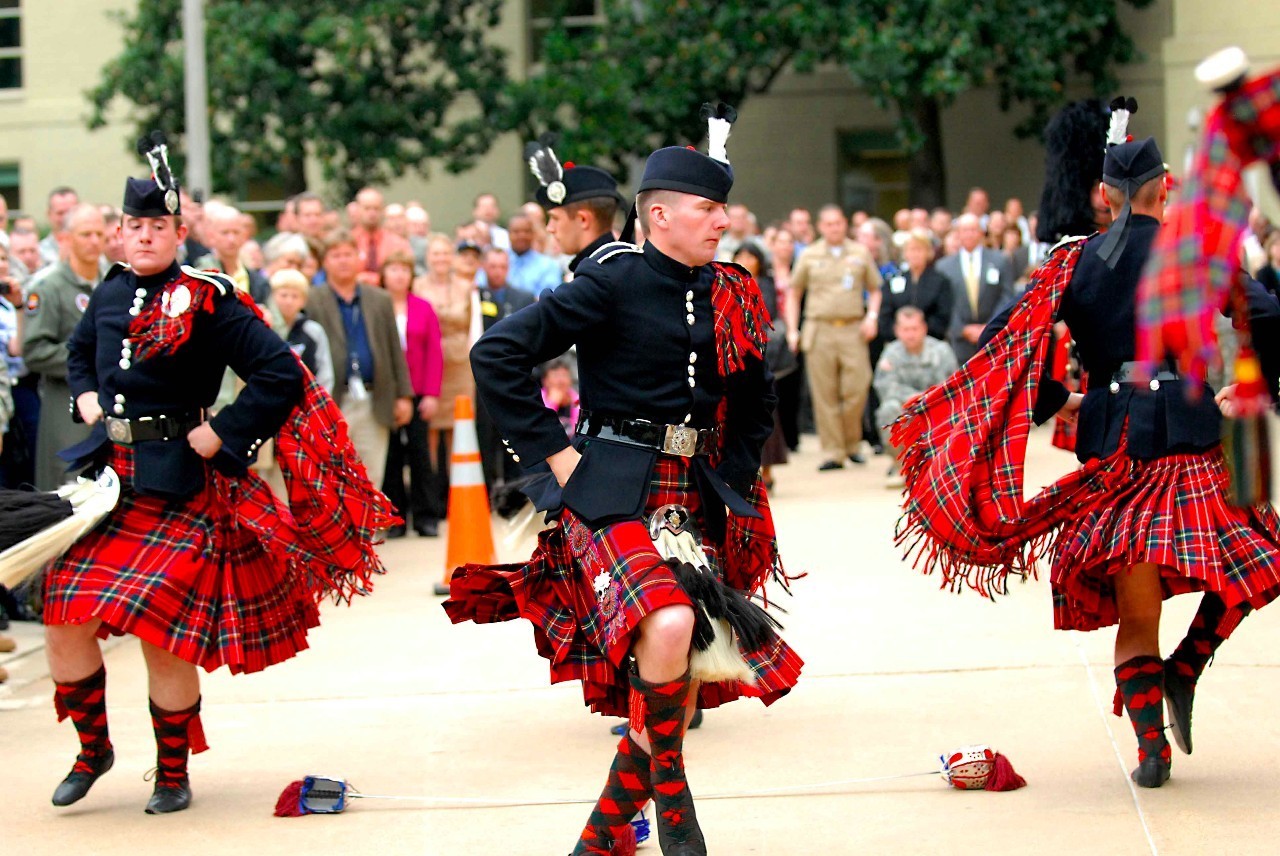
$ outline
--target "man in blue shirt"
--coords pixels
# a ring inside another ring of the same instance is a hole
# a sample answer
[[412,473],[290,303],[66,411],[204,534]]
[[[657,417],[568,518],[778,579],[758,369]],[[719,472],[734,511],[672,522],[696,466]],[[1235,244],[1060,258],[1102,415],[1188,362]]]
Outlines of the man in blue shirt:
[[559,264],[552,258],[533,249],[534,233],[533,224],[527,216],[517,214],[508,221],[508,231],[511,243],[509,280],[511,285],[539,297],[545,292],[552,291],[564,281]]

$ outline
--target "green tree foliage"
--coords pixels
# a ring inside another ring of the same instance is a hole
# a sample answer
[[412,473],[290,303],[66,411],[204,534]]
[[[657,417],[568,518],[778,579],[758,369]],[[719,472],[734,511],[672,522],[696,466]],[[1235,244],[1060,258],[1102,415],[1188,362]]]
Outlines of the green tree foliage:
[[[716,98],[740,105],[752,95],[767,91],[782,69],[810,72],[823,62],[841,66],[878,105],[896,113],[898,133],[911,157],[912,201],[921,206],[944,202],[940,113],[966,91],[989,86],[997,92],[1002,109],[1022,108],[1021,134],[1038,133],[1072,81],[1084,81],[1104,95],[1114,86],[1113,66],[1135,59],[1134,43],[1119,27],[1116,0],[858,0],[756,0],[751,3],[727,3],[716,0],[603,0],[606,22],[588,37],[560,26],[544,37],[540,72],[514,87],[514,126],[528,137],[544,129],[572,128],[566,152],[579,160],[595,160],[618,170],[658,145],[685,143],[702,136],[697,106]],[[1137,8],[1152,0],[1122,0]]]
[[[463,171],[488,149],[500,131],[491,120],[508,75],[505,53],[486,43],[486,33],[497,25],[503,0],[309,0],[205,0],[213,181],[216,190],[237,191],[251,183],[278,182],[287,194],[305,190],[304,162],[308,153],[317,159],[327,178],[349,194],[366,183],[381,183],[412,170],[426,173],[428,160],[439,159],[449,171]],[[125,50],[104,68],[100,85],[88,94],[92,107],[90,127],[101,127],[117,97],[130,103],[130,119],[137,132],[125,143],[132,150],[135,137],[156,127],[167,130],[179,155],[184,124],[181,0],[139,0],[135,13],[123,15]]]

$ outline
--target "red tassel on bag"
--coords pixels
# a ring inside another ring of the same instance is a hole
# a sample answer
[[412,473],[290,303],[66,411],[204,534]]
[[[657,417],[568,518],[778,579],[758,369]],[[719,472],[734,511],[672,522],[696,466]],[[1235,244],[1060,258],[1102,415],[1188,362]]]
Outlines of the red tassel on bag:
[[297,817],[305,814],[301,806],[301,796],[304,783],[301,779],[290,783],[282,792],[277,801],[274,812],[274,816],[281,817]]
[[610,850],[610,856],[636,856],[638,844],[637,843],[635,829],[629,823],[621,829]]
[[988,791],[1009,791],[1019,789],[1026,785],[1025,779],[1015,771],[1007,757],[998,752],[994,755],[992,771],[988,778],[984,789]]

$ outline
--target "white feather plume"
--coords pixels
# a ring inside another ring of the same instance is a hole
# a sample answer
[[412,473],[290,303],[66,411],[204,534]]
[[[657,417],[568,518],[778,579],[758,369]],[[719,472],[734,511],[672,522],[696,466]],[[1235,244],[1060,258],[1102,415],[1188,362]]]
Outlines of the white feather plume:
[[731,128],[731,122],[721,118],[711,117],[708,121],[708,156],[713,159],[726,164],[729,163],[726,145]]
[[1126,143],[1128,136],[1128,127],[1131,114],[1137,111],[1137,104],[1135,98],[1120,96],[1112,100],[1110,105],[1111,115],[1106,140],[1107,147]]

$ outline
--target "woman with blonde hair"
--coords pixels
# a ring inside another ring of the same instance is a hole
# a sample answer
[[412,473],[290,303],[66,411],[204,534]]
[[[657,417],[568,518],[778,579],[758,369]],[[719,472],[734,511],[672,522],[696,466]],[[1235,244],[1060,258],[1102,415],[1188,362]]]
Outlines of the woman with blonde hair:
[[915,306],[924,312],[929,337],[946,341],[952,313],[954,295],[949,281],[933,267],[934,245],[931,233],[921,230],[912,230],[907,236],[902,247],[903,262],[900,270],[887,279],[879,321],[879,335],[886,343],[894,339],[893,325],[897,310],[905,306]]
[[439,405],[429,422],[427,441],[432,473],[428,490],[431,507],[441,519],[447,514],[448,480],[448,464],[454,424],[454,403],[457,396],[475,397],[475,389],[469,358],[470,347],[474,340],[473,334],[475,283],[457,273],[455,244],[447,235],[436,233],[429,238],[426,249],[426,273],[413,281],[412,293],[430,303],[438,319],[443,351],[443,371],[439,390]]

